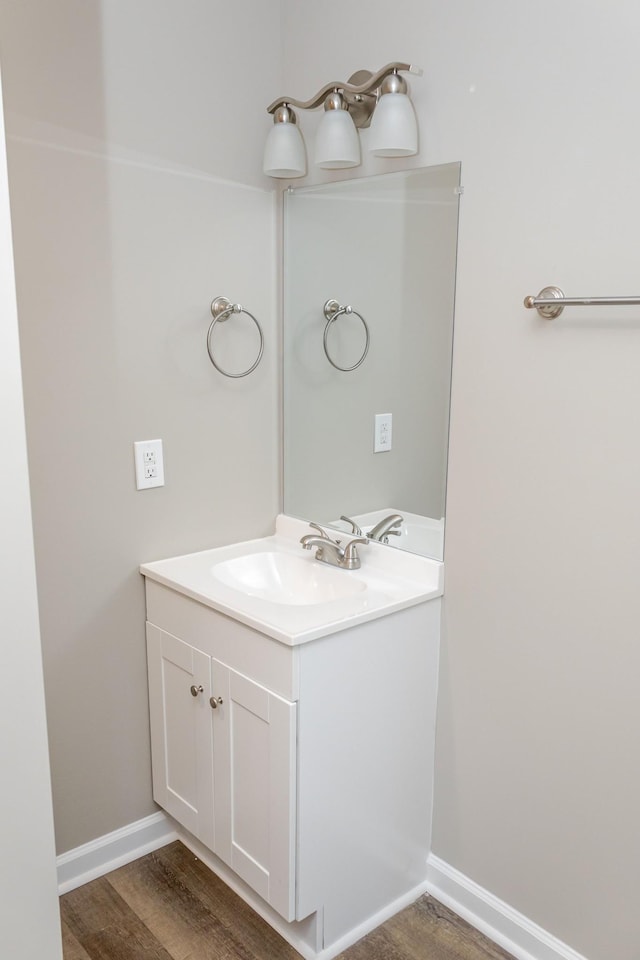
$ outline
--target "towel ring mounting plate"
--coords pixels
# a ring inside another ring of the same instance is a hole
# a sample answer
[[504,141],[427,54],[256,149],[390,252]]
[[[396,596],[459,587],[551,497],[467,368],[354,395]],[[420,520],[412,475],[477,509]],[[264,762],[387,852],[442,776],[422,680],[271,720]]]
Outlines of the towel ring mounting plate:
[[[212,364],[223,375],[230,378],[242,378],[253,372],[259,364],[263,354],[264,346],[264,336],[261,326],[256,317],[238,303],[234,304],[224,297],[216,297],[211,304],[212,319],[207,334],[207,351]],[[217,323],[226,322],[233,313],[247,315],[253,322],[257,328],[260,340],[258,353],[254,362],[247,370],[237,373],[230,372],[222,368],[214,357],[211,342],[214,329]]]

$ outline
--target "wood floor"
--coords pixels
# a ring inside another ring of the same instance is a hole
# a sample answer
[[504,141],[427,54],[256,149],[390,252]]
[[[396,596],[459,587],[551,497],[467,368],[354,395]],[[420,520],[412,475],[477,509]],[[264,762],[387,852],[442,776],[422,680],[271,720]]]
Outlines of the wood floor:
[[[61,897],[64,960],[298,960],[301,956],[187,849],[177,841]],[[339,960],[512,960],[509,955],[427,895],[344,952]]]

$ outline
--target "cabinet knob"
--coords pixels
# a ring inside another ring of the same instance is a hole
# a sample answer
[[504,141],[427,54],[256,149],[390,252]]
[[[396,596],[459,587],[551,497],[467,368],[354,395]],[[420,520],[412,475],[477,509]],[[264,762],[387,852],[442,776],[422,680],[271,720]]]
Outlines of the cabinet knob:
[[194,698],[198,696],[199,694],[203,692],[203,686],[201,685],[197,686],[195,685],[191,685],[190,690],[191,694]]
[[212,708],[216,709],[218,706],[223,704],[223,700],[222,696],[217,698],[212,696],[209,701]]

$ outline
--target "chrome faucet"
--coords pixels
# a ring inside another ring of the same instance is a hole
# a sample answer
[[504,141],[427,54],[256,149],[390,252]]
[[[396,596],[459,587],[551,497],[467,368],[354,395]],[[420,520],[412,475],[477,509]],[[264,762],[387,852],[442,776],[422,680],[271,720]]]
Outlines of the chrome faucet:
[[388,539],[389,535],[401,535],[400,527],[404,518],[398,514],[392,514],[379,521],[366,535],[369,539],[376,540],[381,542],[388,543]]
[[302,537],[300,542],[304,549],[316,548],[315,559],[347,570],[358,569],[361,565],[357,550],[357,544],[367,544],[368,540],[364,537],[357,537],[352,539],[343,547],[340,540],[332,540],[321,527],[314,523],[309,523],[311,527],[318,531],[320,535],[310,534]]

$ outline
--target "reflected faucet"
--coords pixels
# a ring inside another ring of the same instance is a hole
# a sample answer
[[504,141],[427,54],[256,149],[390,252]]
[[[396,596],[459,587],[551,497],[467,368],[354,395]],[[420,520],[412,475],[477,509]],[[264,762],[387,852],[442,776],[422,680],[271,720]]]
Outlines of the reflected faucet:
[[370,539],[385,543],[388,543],[388,539],[389,535],[401,535],[400,527],[404,518],[398,514],[392,514],[379,521],[366,535]]
[[314,523],[309,523],[311,527],[319,531],[319,535],[309,534],[302,537],[300,541],[303,548],[308,550],[315,546],[316,550],[315,559],[347,570],[359,569],[361,564],[356,548],[358,544],[368,544],[367,537],[356,537],[350,540],[343,549],[340,540],[332,540],[321,527]]
[[347,523],[351,526],[351,532],[354,536],[358,537],[362,537],[363,533],[361,529],[355,521],[349,517],[341,515],[339,519]]

